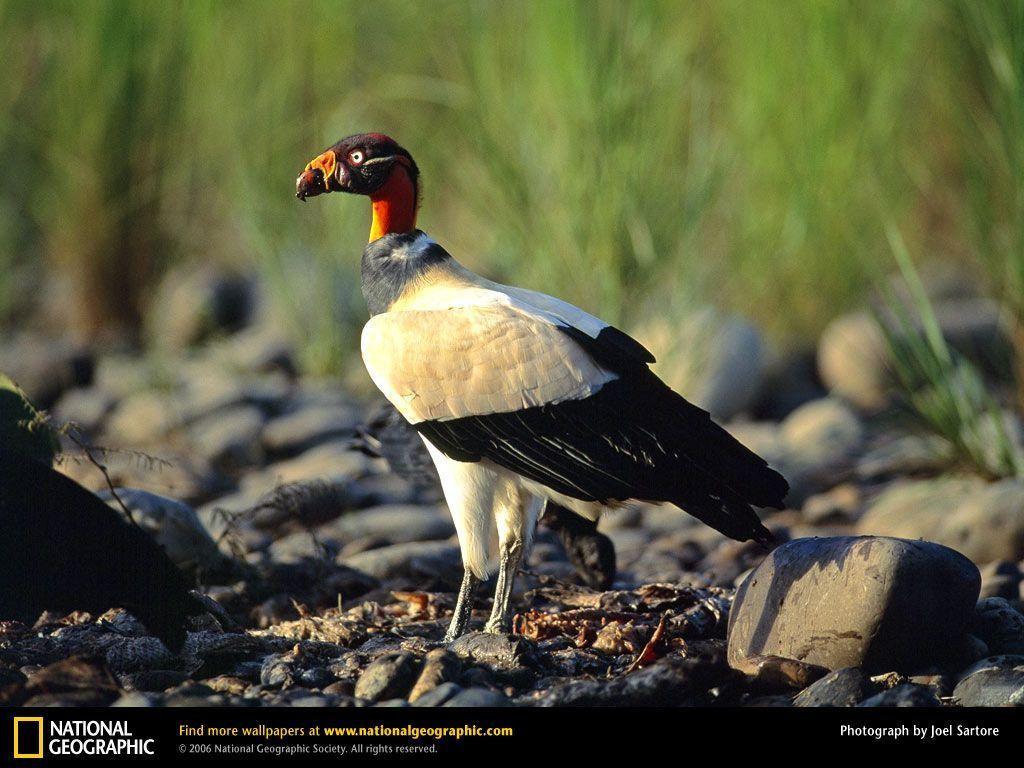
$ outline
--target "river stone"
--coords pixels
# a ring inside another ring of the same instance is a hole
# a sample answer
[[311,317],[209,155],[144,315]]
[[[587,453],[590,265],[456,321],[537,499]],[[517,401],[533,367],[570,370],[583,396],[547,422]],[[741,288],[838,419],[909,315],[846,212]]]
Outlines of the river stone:
[[175,402],[170,396],[163,392],[143,391],[128,396],[119,402],[107,419],[105,427],[106,439],[113,440],[116,444],[134,447],[161,442],[164,436],[178,425]]
[[1024,654],[1024,615],[1015,609],[1007,600],[997,597],[984,598],[978,602],[971,630],[972,634],[984,642],[989,650],[994,654]]
[[[838,317],[822,332],[818,347],[818,367],[823,383],[834,393],[864,409],[874,410],[884,406],[888,402],[891,380],[888,346],[874,316],[869,311],[859,311]],[[943,335],[953,348],[973,361],[986,373],[994,375],[1010,370],[1011,350],[1002,316],[1003,312],[997,303],[983,299],[970,298],[937,302],[934,308]]]
[[869,698],[857,705],[859,707],[939,707],[940,703],[934,692],[929,686],[912,683],[904,683]]
[[382,580],[400,577],[418,577],[427,576],[457,583],[461,580],[462,566],[460,550],[457,545],[439,541],[409,542],[370,550],[339,559],[340,564],[350,567]]
[[255,306],[255,286],[248,277],[208,264],[201,264],[170,271],[158,286],[151,308],[146,326],[147,335],[153,344],[162,349],[178,351],[219,333],[237,331],[251,320]]
[[333,438],[354,436],[359,420],[359,415],[355,408],[340,405],[328,406],[313,405],[275,418],[266,424],[261,437],[264,447],[271,453],[296,453],[325,442]]
[[979,569],[959,553],[933,543],[881,537],[836,537],[794,540],[774,550],[740,586],[730,616],[728,632],[728,660],[732,667],[742,670],[752,657],[773,655],[792,658],[834,670],[849,667],[862,667],[868,671],[915,670],[947,656],[970,625],[980,586]]
[[819,340],[818,351],[818,368],[823,382],[830,390],[862,408],[872,410],[885,406],[888,397],[889,375],[887,371],[887,350],[884,336],[874,318],[869,312],[861,311],[839,317],[826,327]]
[[[116,495],[132,514],[133,519],[160,544],[177,567],[192,576],[208,575],[229,571],[229,562],[221,552],[192,507],[179,501],[135,488],[119,488]],[[97,494],[124,517],[123,509],[108,489]]]
[[681,323],[655,318],[634,331],[636,338],[650,349],[657,350],[659,361],[653,368],[671,387],[721,420],[726,420],[749,409],[758,397],[764,382],[768,360],[764,342],[758,329],[739,316],[722,316],[711,308],[702,308],[690,314]]
[[472,687],[460,691],[443,703],[442,707],[508,707],[510,703],[507,697],[496,691],[481,687]]
[[1018,564],[1008,561],[995,561],[981,566],[982,581],[981,598],[1000,597],[1009,600],[1017,600],[1020,594],[1021,582],[1024,581],[1024,576]]
[[859,521],[856,529],[858,533],[933,541],[956,549],[977,563],[986,563],[998,560],[1020,561],[1024,557],[1024,481],[1012,479],[991,483],[975,478],[952,477],[929,480],[899,482],[878,496]]
[[72,424],[89,434],[97,433],[107,416],[116,404],[116,398],[110,393],[94,386],[67,390],[54,406],[53,415],[58,425]]
[[258,462],[262,456],[257,440],[264,424],[263,414],[258,407],[250,405],[239,405],[215,412],[199,420],[189,429],[189,436],[198,453],[216,465],[232,467]]
[[361,674],[355,686],[355,697],[377,702],[398,698],[405,698],[416,681],[419,671],[419,661],[408,652],[377,658]]
[[464,689],[456,683],[451,681],[444,682],[420,695],[415,695],[415,690],[410,696],[410,702],[417,707],[436,707],[444,704],[458,694]]
[[424,660],[424,665],[421,673],[409,695],[409,700],[414,703],[440,686],[453,682],[462,670],[460,658],[445,648],[435,648],[428,652]]
[[793,701],[794,706],[803,707],[847,707],[854,706],[864,698],[868,682],[863,672],[856,668],[842,668],[834,671],[805,688]]
[[52,464],[55,454],[59,449],[59,439],[19,386],[0,371],[0,446],[17,453],[23,454],[48,466]]
[[374,537],[396,544],[408,542],[446,539],[456,533],[451,517],[444,508],[410,505],[385,505],[378,507],[348,513],[319,527],[316,534],[321,539],[347,543],[361,538]]
[[90,350],[65,340],[50,340],[26,332],[12,339],[0,339],[0,372],[17,382],[29,400],[39,408],[50,409],[65,390],[88,386],[93,382],[95,370],[95,354]]
[[978,662],[963,673],[953,692],[953,697],[963,706],[1024,706],[1024,655],[1006,655],[989,657]]

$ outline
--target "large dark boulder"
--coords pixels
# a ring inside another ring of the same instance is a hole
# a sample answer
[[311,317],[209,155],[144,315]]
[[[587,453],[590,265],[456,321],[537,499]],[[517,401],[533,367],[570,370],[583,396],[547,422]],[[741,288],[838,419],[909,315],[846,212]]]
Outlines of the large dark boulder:
[[876,537],[799,538],[774,550],[740,586],[731,612],[728,633],[728,657],[731,667],[747,671],[760,656],[780,656],[833,669],[860,667],[868,671],[914,671],[948,659],[963,647],[981,586],[978,567],[954,550],[928,542]]
[[186,636],[186,616],[203,613],[205,609],[190,594],[189,583],[158,544],[140,527],[129,523],[100,499],[70,479],[47,466],[21,454],[0,448],[0,551],[0,620],[16,620],[32,625],[44,610],[84,610],[98,615],[113,607],[127,608],[172,649],[179,649]]

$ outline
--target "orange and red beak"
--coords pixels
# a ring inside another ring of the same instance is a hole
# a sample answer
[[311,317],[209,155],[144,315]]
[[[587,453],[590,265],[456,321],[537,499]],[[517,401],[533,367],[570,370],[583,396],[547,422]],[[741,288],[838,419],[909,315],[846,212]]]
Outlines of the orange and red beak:
[[296,197],[303,201],[308,197],[316,196],[330,191],[329,183],[336,168],[337,160],[334,150],[328,150],[311,161],[297,179],[296,186]]

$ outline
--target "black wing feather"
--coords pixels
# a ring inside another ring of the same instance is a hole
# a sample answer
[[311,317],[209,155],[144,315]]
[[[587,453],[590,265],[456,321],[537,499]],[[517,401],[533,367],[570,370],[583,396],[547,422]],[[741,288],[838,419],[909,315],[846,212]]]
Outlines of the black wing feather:
[[588,398],[534,407],[518,411],[419,423],[414,426],[443,453],[461,462],[488,459],[571,498],[605,502],[632,499],[673,502],[711,526],[734,538],[766,540],[770,537],[750,505],[781,508],[789,486],[781,475],[767,467],[767,463],[711,420],[710,415],[672,391],[632,355],[615,348],[602,347],[593,357],[623,374]]

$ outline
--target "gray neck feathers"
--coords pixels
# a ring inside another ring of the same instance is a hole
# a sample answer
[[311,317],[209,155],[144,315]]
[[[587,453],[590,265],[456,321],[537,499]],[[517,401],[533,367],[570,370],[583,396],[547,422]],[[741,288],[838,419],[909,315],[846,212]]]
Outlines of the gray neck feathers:
[[404,234],[388,234],[368,244],[363,253],[361,265],[361,289],[371,315],[383,313],[400,297],[410,283],[415,281],[431,266],[451,259],[450,255],[420,230]]

